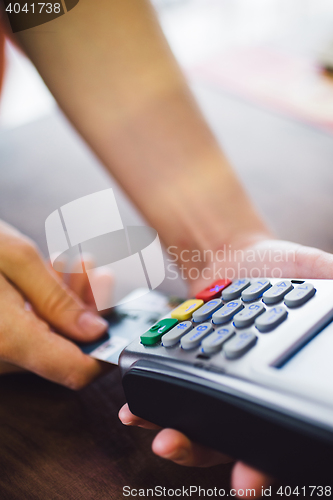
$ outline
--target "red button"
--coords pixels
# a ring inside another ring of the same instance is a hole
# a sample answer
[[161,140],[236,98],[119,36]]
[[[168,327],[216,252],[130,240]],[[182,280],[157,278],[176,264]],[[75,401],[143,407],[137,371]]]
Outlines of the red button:
[[220,297],[222,290],[229,286],[232,282],[231,280],[217,280],[209,286],[197,294],[195,298],[200,299],[206,302],[211,300],[212,299]]

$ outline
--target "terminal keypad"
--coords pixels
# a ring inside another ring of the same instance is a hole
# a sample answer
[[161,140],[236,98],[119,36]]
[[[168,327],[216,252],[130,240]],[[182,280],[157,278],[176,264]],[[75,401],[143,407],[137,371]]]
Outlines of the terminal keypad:
[[142,344],[149,349],[159,344],[170,352],[174,349],[181,349],[185,352],[197,352],[199,356],[208,357],[222,355],[227,359],[232,360],[242,357],[260,341],[260,335],[271,335],[283,322],[288,321],[288,309],[300,307],[313,297],[316,291],[313,285],[307,282],[297,285],[288,280],[282,280],[272,286],[268,279],[251,280],[247,279],[238,279],[233,281],[227,280],[219,280],[196,295],[195,299],[187,300],[171,312],[171,318],[162,319],[139,338]]

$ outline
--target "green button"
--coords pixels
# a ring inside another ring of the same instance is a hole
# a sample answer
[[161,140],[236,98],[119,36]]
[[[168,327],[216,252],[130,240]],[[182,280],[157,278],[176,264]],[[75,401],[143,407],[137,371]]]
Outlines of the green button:
[[166,318],[161,320],[150,328],[147,332],[143,334],[140,338],[143,345],[153,345],[160,341],[162,336],[172,328],[178,323],[177,319],[170,318]]

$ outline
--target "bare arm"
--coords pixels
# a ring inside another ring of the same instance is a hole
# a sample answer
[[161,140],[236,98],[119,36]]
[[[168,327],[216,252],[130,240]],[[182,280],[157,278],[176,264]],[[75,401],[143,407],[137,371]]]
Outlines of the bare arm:
[[51,23],[19,33],[19,41],[37,67],[59,104],[78,130],[139,208],[152,226],[157,229],[166,245],[177,245],[180,249],[215,249],[238,238],[245,239],[267,231],[254,209],[198,109],[164,38],[152,8],[146,0],[81,0],[73,10]]

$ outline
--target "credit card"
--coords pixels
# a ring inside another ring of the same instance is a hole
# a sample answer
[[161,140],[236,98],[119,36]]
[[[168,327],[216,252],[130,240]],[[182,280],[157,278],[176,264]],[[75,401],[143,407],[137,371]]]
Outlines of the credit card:
[[102,360],[117,365],[122,350],[135,339],[146,331],[163,316],[167,315],[174,308],[184,299],[172,298],[156,290],[152,290],[148,294],[144,294],[141,289],[137,289],[127,296],[122,303],[114,308],[111,314],[105,317],[109,324],[109,329],[102,338],[95,342],[87,344],[80,344],[80,347],[84,353],[88,354],[97,359]]

